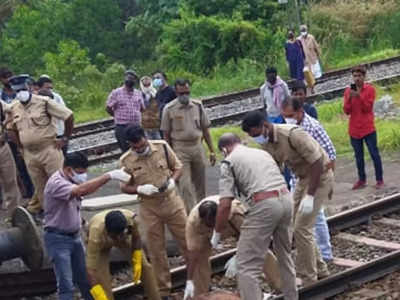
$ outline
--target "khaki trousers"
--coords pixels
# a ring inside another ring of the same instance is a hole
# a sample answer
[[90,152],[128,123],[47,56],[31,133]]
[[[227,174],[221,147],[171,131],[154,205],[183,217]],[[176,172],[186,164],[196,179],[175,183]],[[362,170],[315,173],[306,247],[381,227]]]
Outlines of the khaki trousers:
[[23,154],[24,158],[28,171],[33,183],[35,190],[34,194],[32,198],[29,202],[27,208],[29,212],[33,213],[37,213],[42,210],[43,198],[44,191],[46,183],[50,176],[58,170],[62,168],[63,164],[64,158],[62,151],[55,149],[54,145],[48,145],[39,151],[31,152],[24,148]]
[[18,187],[17,178],[17,172],[15,162],[11,151],[7,142],[0,146],[0,182],[1,190],[3,193],[3,201],[2,208],[7,210],[7,215],[10,216],[15,208],[20,205],[21,199],[21,195],[20,191]]
[[237,259],[238,275],[238,284],[242,300],[263,300],[263,294],[259,284],[259,278],[264,264],[265,256],[269,248],[272,236],[274,241],[274,251],[277,256],[281,278],[283,296],[288,300],[298,300],[298,294],[296,288],[296,277],[294,265],[291,255],[292,233],[292,216],[293,204],[290,192],[273,198],[263,200],[253,205],[250,209],[241,228],[241,233],[238,245]]
[[301,215],[298,211],[299,206],[308,189],[309,178],[300,179],[296,186],[293,197],[295,204],[294,235],[294,240],[296,244],[297,252],[296,267],[296,271],[303,281],[303,285],[308,285],[318,280],[318,274],[325,275],[328,273],[327,265],[322,258],[320,251],[316,243],[313,230],[317,216],[320,211],[324,201],[328,200],[328,194],[332,191],[334,179],[333,172],[330,170],[322,175],[320,183],[314,196],[314,202],[312,214],[307,215]]
[[141,223],[145,229],[146,243],[150,260],[154,270],[161,296],[169,296],[171,288],[171,280],[167,255],[166,253],[165,226],[166,225],[176,241],[183,256],[186,257],[187,249],[185,237],[185,228],[187,216],[182,199],[174,191],[164,198],[144,199],[141,204],[139,213]]
[[173,148],[176,154],[181,161],[183,165],[182,175],[179,180],[178,185],[180,194],[185,203],[187,213],[189,213],[196,204],[206,196],[206,163],[205,152],[202,143],[200,142],[195,145],[190,146],[177,143],[173,143]]

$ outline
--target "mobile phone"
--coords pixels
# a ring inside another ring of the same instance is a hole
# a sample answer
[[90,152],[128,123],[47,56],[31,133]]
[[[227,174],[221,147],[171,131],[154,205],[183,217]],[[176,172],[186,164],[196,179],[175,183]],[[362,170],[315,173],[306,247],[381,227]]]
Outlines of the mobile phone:
[[350,85],[350,87],[352,90],[357,91],[356,84],[354,84],[354,83]]

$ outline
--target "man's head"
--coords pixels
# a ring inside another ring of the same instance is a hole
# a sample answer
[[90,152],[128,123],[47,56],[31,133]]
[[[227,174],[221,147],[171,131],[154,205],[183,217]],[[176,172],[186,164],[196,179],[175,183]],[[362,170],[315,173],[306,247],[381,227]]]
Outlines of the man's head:
[[217,212],[218,206],[214,201],[205,201],[198,207],[199,212],[199,216],[203,222],[204,222],[207,227],[214,228],[215,225]]
[[174,84],[175,90],[178,100],[181,104],[187,105],[189,103],[190,95],[190,84],[189,80],[185,79],[177,79]]
[[26,104],[30,102],[31,96],[29,84],[30,80],[30,76],[26,74],[21,74],[23,75],[13,76],[9,79],[9,83],[12,89],[17,93],[16,97],[22,104]]
[[359,66],[352,68],[352,74],[353,80],[356,85],[360,87],[364,84],[366,73],[366,68],[363,66]]
[[45,75],[41,75],[38,80],[37,83],[38,86],[40,90],[45,89],[51,91],[53,90],[53,84],[52,80],[49,76]]
[[50,97],[48,98],[54,99],[54,96],[52,92],[50,91],[52,90],[45,89],[41,89],[38,91],[38,95],[43,96]]
[[294,97],[287,97],[282,103],[281,109],[281,113],[284,118],[286,123],[291,125],[300,124],[304,116],[304,111],[303,107],[302,102],[298,99]]
[[12,71],[5,67],[0,67],[0,80],[2,84],[6,87],[10,88],[9,80],[13,75]]
[[126,218],[121,211],[117,210],[113,210],[113,211],[108,212],[105,217],[105,228],[109,237],[114,240],[118,240],[124,237],[124,233],[127,231],[128,227],[127,219]]
[[291,40],[295,38],[295,36],[293,30],[289,30],[288,33],[288,39]]
[[308,30],[307,25],[303,24],[304,25],[300,25],[300,33],[302,36],[306,36],[308,32]]
[[237,145],[241,143],[241,141],[239,137],[236,134],[227,132],[229,133],[227,133],[223,134],[219,139],[218,144],[218,149],[222,152],[225,157],[230,154]]
[[143,76],[140,80],[140,81],[143,86],[143,87],[148,88],[151,86],[152,81],[151,77],[147,76]]
[[81,184],[87,180],[87,171],[89,164],[87,157],[82,153],[80,152],[75,152],[73,153],[68,153],[65,157],[64,161],[63,170],[64,174],[72,181],[77,184]]
[[265,119],[263,114],[261,112],[257,111],[253,111],[246,114],[242,122],[241,126],[243,131],[244,131],[249,134],[248,135],[252,137],[256,137],[262,135],[266,136],[265,128],[267,123],[268,123]]
[[153,86],[154,88],[158,89],[158,90],[163,88],[163,87],[167,86],[167,76],[163,71],[157,70],[152,74]]
[[135,125],[128,125],[124,131],[125,137],[128,141],[131,147],[131,150],[136,153],[140,156],[144,156],[150,153],[150,148],[149,143],[145,135],[144,129],[142,127]]
[[138,77],[135,71],[131,70],[127,70],[125,73],[125,82],[124,82],[126,87],[130,89],[132,89],[136,83],[137,83],[139,78]]
[[276,82],[277,78],[277,69],[274,67],[267,67],[265,72],[266,78],[266,79],[269,83],[273,85]]
[[299,80],[296,80],[291,89],[292,91],[292,96],[293,96],[303,103],[305,102],[307,93],[307,89],[306,86],[303,81]]

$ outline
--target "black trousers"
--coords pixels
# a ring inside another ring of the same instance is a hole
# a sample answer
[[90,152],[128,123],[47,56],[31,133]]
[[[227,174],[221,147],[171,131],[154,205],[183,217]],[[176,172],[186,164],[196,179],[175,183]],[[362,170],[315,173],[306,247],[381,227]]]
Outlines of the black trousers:
[[129,150],[130,146],[126,139],[124,132],[125,128],[129,125],[128,124],[120,125],[117,124],[115,127],[115,134],[119,147],[122,151],[123,153]]

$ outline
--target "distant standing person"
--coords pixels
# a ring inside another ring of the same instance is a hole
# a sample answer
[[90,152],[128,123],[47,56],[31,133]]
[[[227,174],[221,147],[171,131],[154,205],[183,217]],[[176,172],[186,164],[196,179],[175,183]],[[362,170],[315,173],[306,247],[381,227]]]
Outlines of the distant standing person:
[[277,69],[274,67],[268,67],[265,72],[266,78],[265,83],[261,86],[260,91],[260,96],[262,100],[268,117],[268,121],[274,123],[283,123],[283,119],[280,114],[281,110],[281,104],[283,100],[290,96],[290,92],[288,87],[286,83],[277,75]]
[[167,80],[167,76],[164,72],[160,71],[155,71],[152,76],[153,82],[153,86],[157,91],[156,98],[158,102],[159,106],[160,114],[160,118],[161,120],[163,110],[166,104],[167,104],[176,98],[177,96],[174,89],[170,86],[168,84]]
[[312,102],[310,103],[306,101],[307,89],[305,84],[304,81],[297,80],[294,84],[293,84],[291,89],[292,95],[295,98],[299,100],[302,104],[305,113],[306,113],[313,118],[317,120],[318,118],[318,114],[316,109]]
[[138,75],[132,70],[125,71],[125,80],[124,85],[112,91],[107,99],[106,110],[110,115],[114,117],[115,127],[115,134],[119,147],[125,153],[130,147],[124,135],[124,130],[128,124],[141,125],[141,113],[144,109],[144,101],[142,92],[134,87],[138,82]]
[[160,123],[159,106],[156,97],[157,90],[152,86],[152,80],[149,76],[145,76],[140,79],[140,88],[143,93],[144,103],[145,109],[142,114],[142,125],[145,131],[147,137],[152,140],[156,139],[161,139],[160,130]]
[[300,25],[300,34],[299,39],[302,44],[305,56],[305,63],[311,70],[313,74],[316,79],[322,77],[322,72],[319,59],[320,61],[321,52],[320,47],[313,35],[309,34],[307,30],[307,25]]
[[305,59],[304,53],[301,42],[295,38],[294,32],[290,30],[288,34],[288,39],[285,45],[286,60],[287,60],[289,66],[290,76],[291,78],[299,80],[304,80],[304,75],[303,71],[304,67],[304,57]]
[[359,66],[352,69],[352,75],[354,82],[350,87],[346,88],[344,95],[344,102],[343,109],[345,113],[350,116],[349,123],[349,133],[352,146],[354,150],[359,179],[353,186],[353,190],[366,187],[366,178],[364,160],[364,155],[363,142],[365,141],[372,160],[374,164],[376,180],[376,189],[384,187],[382,162],[377,144],[377,135],[374,123],[374,114],[373,107],[376,95],[375,88],[371,85],[365,82],[366,70],[364,66]]

